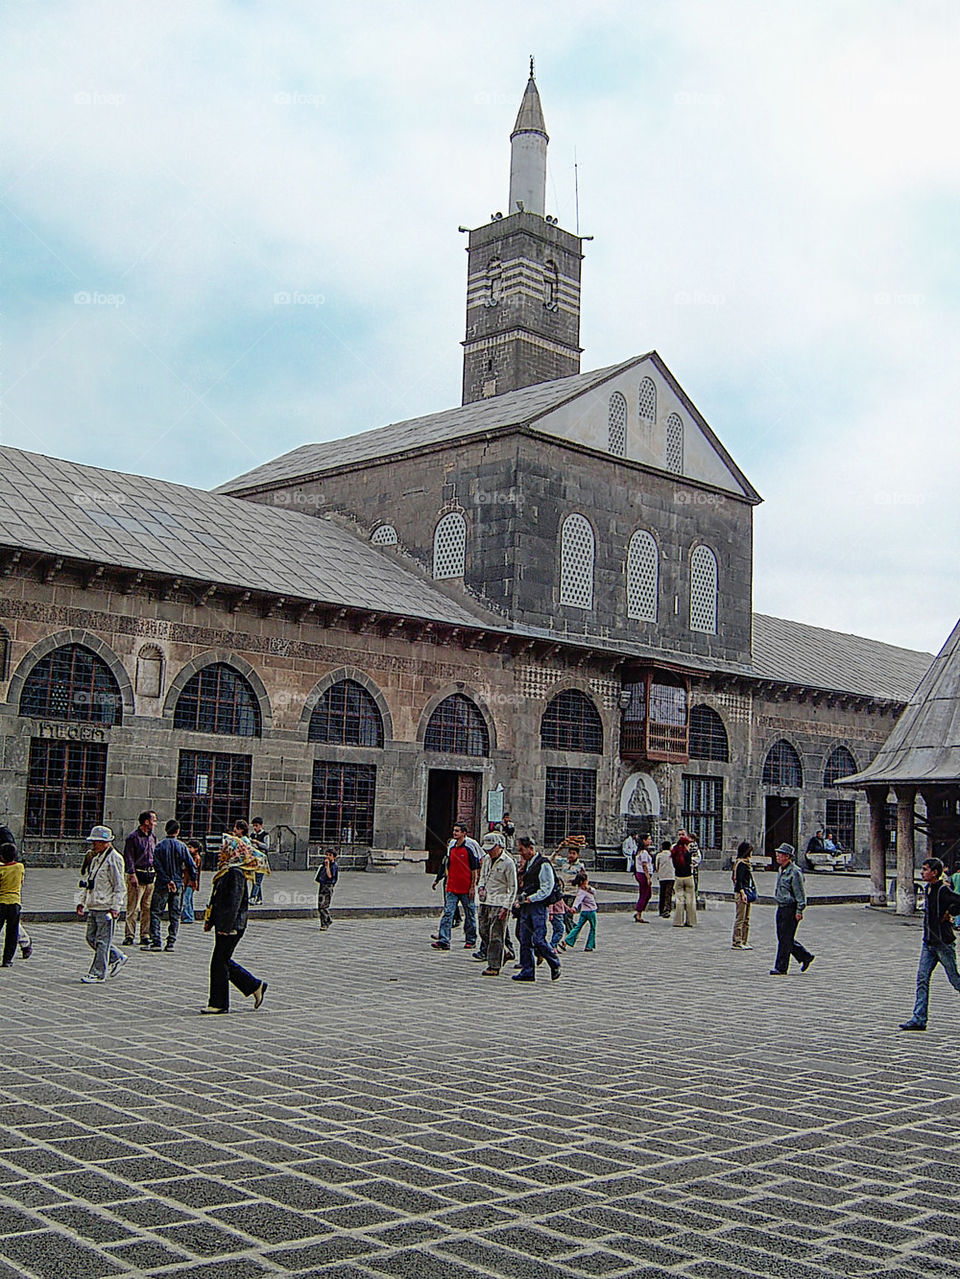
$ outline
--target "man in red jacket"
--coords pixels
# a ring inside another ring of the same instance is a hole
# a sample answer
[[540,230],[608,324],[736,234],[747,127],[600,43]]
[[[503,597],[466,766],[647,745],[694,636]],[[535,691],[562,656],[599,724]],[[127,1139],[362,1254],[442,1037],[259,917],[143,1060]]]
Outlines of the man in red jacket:
[[477,941],[476,911],[474,897],[482,855],[480,847],[467,833],[466,827],[460,822],[453,827],[453,837],[448,846],[442,872],[445,876],[445,905],[438,932],[437,940],[431,943],[432,948],[449,952],[453,917],[458,903],[462,906],[464,918],[465,949],[473,949]]

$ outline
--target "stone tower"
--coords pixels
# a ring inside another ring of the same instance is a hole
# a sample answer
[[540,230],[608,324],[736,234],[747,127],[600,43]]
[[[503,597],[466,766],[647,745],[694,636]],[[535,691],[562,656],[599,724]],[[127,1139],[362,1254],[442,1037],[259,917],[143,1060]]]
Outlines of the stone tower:
[[531,60],[530,73],[511,138],[511,162],[508,212],[495,214],[488,224],[469,232],[468,271],[462,400],[463,404],[580,372],[579,336],[582,242],[580,237],[558,227],[556,219],[545,215],[547,133]]

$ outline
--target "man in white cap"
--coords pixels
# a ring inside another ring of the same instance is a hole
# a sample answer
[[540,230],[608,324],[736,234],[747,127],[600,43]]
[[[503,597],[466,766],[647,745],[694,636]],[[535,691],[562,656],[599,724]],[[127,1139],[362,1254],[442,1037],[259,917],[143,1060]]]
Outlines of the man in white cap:
[[517,897],[517,874],[515,862],[505,851],[504,836],[499,832],[493,831],[484,836],[481,842],[483,851],[478,884],[480,947],[486,958],[486,966],[482,972],[483,976],[499,976],[503,961],[504,940],[511,909]]
[[91,969],[81,980],[85,984],[106,981],[107,975],[114,976],[128,958],[113,945],[114,926],[123,908],[126,895],[126,885],[123,860],[112,844],[113,832],[105,826],[94,826],[86,841],[89,846],[89,860],[85,859],[77,905],[78,913],[87,919],[86,942],[95,951]]

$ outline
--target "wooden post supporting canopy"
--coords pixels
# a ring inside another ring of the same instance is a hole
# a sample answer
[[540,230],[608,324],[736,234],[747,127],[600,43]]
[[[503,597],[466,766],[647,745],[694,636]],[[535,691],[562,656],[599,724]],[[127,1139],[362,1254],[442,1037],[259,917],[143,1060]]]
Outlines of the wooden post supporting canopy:
[[867,796],[870,818],[870,864],[871,886],[870,900],[872,906],[883,906],[887,905],[886,882],[886,840],[885,817],[888,787],[867,787]]

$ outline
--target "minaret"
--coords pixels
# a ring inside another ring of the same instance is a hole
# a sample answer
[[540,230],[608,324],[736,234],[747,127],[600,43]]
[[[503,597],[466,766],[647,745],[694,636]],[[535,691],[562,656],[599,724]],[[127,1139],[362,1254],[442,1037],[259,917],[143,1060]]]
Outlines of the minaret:
[[462,400],[463,404],[579,372],[581,349],[579,345],[580,280],[582,251],[581,237],[560,229],[555,218],[545,215],[547,134],[531,57],[529,77],[511,137],[509,203],[506,215],[495,213],[488,224],[469,232],[467,306]]

